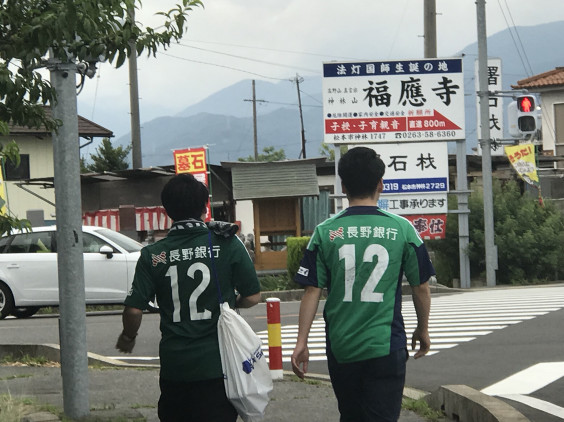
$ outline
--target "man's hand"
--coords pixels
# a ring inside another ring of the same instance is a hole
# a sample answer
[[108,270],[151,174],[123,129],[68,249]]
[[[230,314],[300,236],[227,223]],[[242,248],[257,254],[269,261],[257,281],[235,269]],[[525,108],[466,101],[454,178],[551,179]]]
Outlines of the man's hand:
[[135,345],[135,337],[129,337],[122,332],[118,338],[117,342],[115,347],[121,352],[126,353],[131,353]]
[[431,343],[429,334],[427,330],[423,330],[417,327],[413,333],[412,338],[412,345],[411,343],[412,350],[415,350],[418,341],[420,346],[419,350],[418,350],[413,358],[417,359],[424,356],[429,352]]
[[291,359],[292,367],[293,371],[299,378],[304,379],[306,373],[307,373],[309,358],[309,350],[307,346],[301,347],[296,346],[292,355]]

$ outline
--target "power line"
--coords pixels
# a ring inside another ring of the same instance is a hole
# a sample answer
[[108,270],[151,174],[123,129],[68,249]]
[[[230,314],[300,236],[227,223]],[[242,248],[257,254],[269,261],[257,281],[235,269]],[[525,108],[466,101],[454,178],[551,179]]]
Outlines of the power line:
[[261,63],[282,67],[294,69],[299,69],[318,74],[320,74],[319,71],[306,68],[303,68],[295,66],[272,62],[251,58],[233,54],[197,47],[181,43],[178,43],[178,45],[185,47],[208,52],[236,58]]
[[534,72],[533,71],[527,55],[523,44],[516,26],[514,21],[512,15],[511,11],[507,2],[507,0],[504,0],[506,7],[512,23],[513,27],[518,39],[526,61],[530,71],[529,76],[532,76]]
[[336,57],[332,55],[326,54],[316,53],[301,51],[289,50],[269,48],[263,47],[249,46],[238,44],[225,43],[208,41],[194,40],[190,40],[190,42],[221,45],[224,46],[238,47],[243,48],[277,52],[293,54],[306,55],[321,57],[335,59],[335,60],[340,59],[352,60],[359,61],[364,60],[358,58],[339,56]]
[[[498,0],[498,4],[500,8],[502,14],[505,21],[511,37],[512,39],[518,55],[527,76],[530,76],[531,74],[527,68],[525,61],[521,53],[521,50],[518,45],[511,29],[511,26],[508,20],[504,11],[500,0]],[[523,49],[523,54],[525,53]]]
[[267,79],[275,80],[280,81],[285,81],[288,79],[282,78],[277,78],[263,75],[258,73],[252,72],[246,70],[223,65],[196,60],[190,59],[185,58],[162,52],[159,52],[159,54],[173,58],[185,61],[202,64],[219,67],[240,72],[245,73]]

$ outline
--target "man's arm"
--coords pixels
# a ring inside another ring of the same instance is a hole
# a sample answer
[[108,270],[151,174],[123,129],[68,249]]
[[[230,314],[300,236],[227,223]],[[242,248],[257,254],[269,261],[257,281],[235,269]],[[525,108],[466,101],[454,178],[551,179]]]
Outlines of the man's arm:
[[236,299],[236,307],[239,308],[249,308],[259,303],[261,298],[261,294],[262,293],[258,292],[257,293],[246,297],[241,295],[238,295]]
[[143,311],[140,309],[128,306],[125,306],[122,316],[123,330],[117,340],[116,349],[124,353],[131,353],[134,347],[137,333],[141,324]]
[[295,348],[291,358],[292,368],[295,374],[299,377],[303,379],[308,368],[309,356],[309,351],[307,346],[307,342],[311,326],[318,308],[318,305],[322,289],[314,286],[306,286],[304,294],[300,306],[298,335]]
[[428,328],[429,317],[431,304],[431,299],[429,282],[427,282],[416,286],[412,286],[412,297],[417,316],[418,323],[417,327],[413,333],[412,340],[412,350],[414,350],[418,341],[420,346],[414,357],[417,359],[427,354],[430,348],[430,338]]

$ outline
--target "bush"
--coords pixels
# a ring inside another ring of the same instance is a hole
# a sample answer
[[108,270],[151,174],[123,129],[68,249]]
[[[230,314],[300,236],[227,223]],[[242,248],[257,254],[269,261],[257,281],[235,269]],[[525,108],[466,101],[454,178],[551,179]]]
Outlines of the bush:
[[288,237],[286,241],[287,245],[287,266],[289,278],[293,280],[299,268],[301,259],[303,258],[308,243],[310,239],[307,235],[302,237]]
[[[551,280],[557,280],[564,268],[559,259],[564,253],[564,217],[550,200],[544,200],[544,206],[540,205],[537,199],[520,192],[519,186],[514,180],[503,184],[498,180],[493,180],[494,218],[495,243],[498,249],[498,270],[496,274],[497,281],[501,284],[515,284],[534,283]],[[485,260],[483,200],[483,191],[481,186],[473,186],[469,201],[470,214],[469,219],[470,240],[468,250],[472,278],[484,277],[486,267]],[[458,223],[456,215],[448,214],[446,239],[428,242],[430,250],[434,250],[438,281],[446,285],[459,274],[458,240]]]

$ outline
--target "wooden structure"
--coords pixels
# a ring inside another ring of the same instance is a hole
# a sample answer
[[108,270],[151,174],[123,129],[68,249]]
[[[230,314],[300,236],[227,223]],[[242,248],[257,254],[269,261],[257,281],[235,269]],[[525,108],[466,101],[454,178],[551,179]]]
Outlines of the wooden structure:
[[300,198],[307,196],[319,196],[319,188],[315,166],[326,158],[298,160],[273,162],[236,162],[222,163],[222,167],[232,169],[233,196],[235,200],[252,200],[254,221],[255,251],[255,268],[262,271],[275,270],[286,270],[287,264],[286,237],[301,236],[301,219]]

